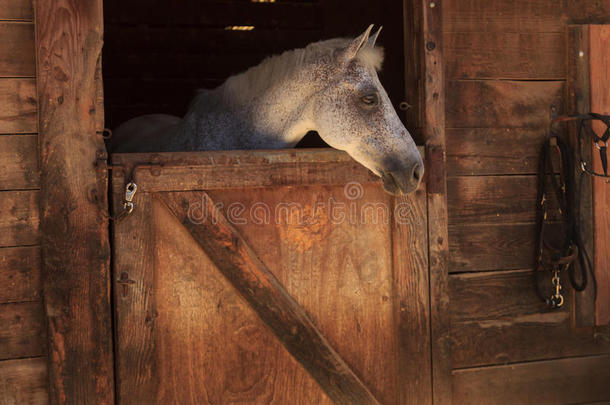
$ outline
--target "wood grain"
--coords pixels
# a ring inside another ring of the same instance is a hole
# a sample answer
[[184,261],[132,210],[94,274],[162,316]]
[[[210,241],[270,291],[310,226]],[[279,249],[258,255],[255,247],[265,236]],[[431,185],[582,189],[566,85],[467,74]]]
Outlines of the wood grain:
[[[113,222],[113,241],[116,248],[113,258],[114,273],[113,278],[113,287],[116,329],[115,333],[117,390],[118,400],[129,404],[154,403],[156,390],[159,383],[156,371],[154,330],[156,312],[153,293],[154,273],[154,232],[151,216],[152,208],[150,194],[139,192],[136,197],[137,209],[122,221]],[[117,171],[113,181],[113,209],[115,217],[121,208],[124,195],[124,182]],[[132,232],[137,228],[138,232]]]
[[532,128],[547,129],[550,123],[551,109],[553,105],[559,115],[563,112],[564,98],[564,83],[560,81],[485,81],[472,80],[468,81],[449,81],[447,90],[446,125],[450,128]]
[[444,8],[444,32],[513,32],[517,33],[528,32],[545,33],[549,32],[562,33],[566,19],[563,3],[552,0],[536,0],[524,2],[516,2],[509,0],[471,0],[467,1],[449,1]]
[[460,32],[458,33],[448,33],[444,35],[446,67],[446,76],[449,80],[456,79],[476,79],[551,80],[562,80],[566,77],[564,35],[560,33],[526,33],[504,32]]
[[34,79],[26,79],[0,78],[0,134],[29,133],[37,132],[38,127],[37,116],[38,103],[36,93],[36,83]]
[[566,0],[566,13],[570,18],[570,22],[574,24],[606,24],[610,23],[610,1],[608,0],[588,1],[584,2],[576,0]]
[[531,224],[492,224],[470,225],[454,225],[449,227],[449,243],[450,247],[449,266],[451,272],[455,272],[517,269],[532,268],[534,263],[535,225]]
[[0,248],[0,285],[5,286],[5,288],[0,289],[0,303],[27,301],[39,301],[41,297],[40,262],[40,249],[37,245],[28,247]]
[[[410,231],[425,225],[419,214],[424,196],[420,193],[412,196],[415,207],[402,204],[393,205],[392,200],[378,184],[366,184],[361,187],[352,185],[359,193],[347,194],[344,185],[222,190],[211,191],[213,200],[227,208],[237,202],[246,207],[245,213],[233,222],[246,241],[287,290],[304,309],[331,344],[382,403],[401,403],[399,398],[430,400],[430,386],[425,384],[426,375],[418,372],[431,359],[424,345],[429,338],[418,315],[408,310],[400,315],[396,312],[402,305],[407,308],[425,306],[416,280],[425,277],[420,266],[423,262],[420,242],[425,236]],[[250,208],[262,203],[272,208],[268,222],[240,221],[249,217]],[[416,377],[422,384],[404,385],[398,373]],[[301,207],[290,214],[283,211],[287,201]],[[393,245],[398,247],[401,242],[407,244],[405,251],[392,249]],[[403,263],[396,260],[405,256],[408,251],[409,258]],[[417,326],[403,321],[417,319]],[[388,223],[392,218],[403,220],[394,224]],[[400,336],[398,330],[410,334]],[[330,210],[331,201],[336,210]],[[299,218],[306,221],[302,226]]]
[[[430,338],[430,315],[428,262],[427,247],[427,226],[426,193],[422,186],[414,195],[397,198],[395,204],[392,232],[393,236],[394,288],[397,323],[399,364],[398,377],[400,382],[408,381],[408,384],[400,384],[401,392],[398,403],[432,404],[432,380]],[[401,209],[408,215],[397,216]]]
[[[538,181],[536,176],[475,176],[455,177],[448,179],[448,198],[449,220],[450,225],[496,223],[522,223],[535,221],[537,185]],[[562,218],[555,198],[549,198],[549,211],[550,220]]]
[[443,31],[444,27],[443,6],[441,2],[433,2],[434,8],[429,1],[417,1],[421,18],[422,42],[420,46],[422,53],[422,66],[423,134],[427,146],[426,169],[428,174],[427,191],[430,291],[431,331],[431,339],[433,399],[434,404],[450,404],[452,396],[451,373],[449,302],[448,291],[449,251],[446,170],[446,142],[445,138],[447,99],[450,95],[445,88]]
[[0,404],[5,405],[18,405],[22,404],[41,405],[49,404],[47,380],[47,373],[46,358],[38,358],[24,359],[0,361]]
[[39,191],[0,191],[0,210],[3,214],[0,218],[0,247],[5,246],[10,246],[31,245],[38,244],[40,239],[39,224]]
[[45,309],[48,321],[50,401],[55,404],[76,403],[114,404],[114,388],[111,309],[110,302],[110,251],[108,231],[107,173],[97,160],[106,154],[102,137],[96,133],[98,100],[96,77],[102,47],[103,23],[102,1],[73,2],[64,0],[52,2],[36,1],[35,6],[37,50],[37,86],[40,103],[40,127],[39,142],[41,169],[40,195],[42,239],[41,243]]
[[450,298],[453,304],[451,312],[452,322],[493,321],[499,322],[507,318],[537,314],[566,312],[567,307],[559,311],[551,310],[536,294],[533,270],[517,270],[515,271],[485,272],[480,273],[452,274],[450,278]]
[[[363,403],[379,403],[373,395],[328,343],[311,321],[303,310],[285,290],[281,284],[257,257],[205,193],[185,193],[181,194],[165,194],[160,197],[170,210],[190,232],[218,268],[254,309],[259,316],[272,330],[289,352],[301,363],[335,403],[347,404],[356,402]],[[210,215],[203,218],[207,226],[196,225],[189,216],[192,201],[201,201],[202,207]],[[211,221],[212,216],[217,221]]]
[[479,176],[486,175],[519,174],[536,174],[538,170],[538,161],[541,147],[547,135],[545,131],[538,128],[453,128],[446,131],[447,143],[447,164],[448,176],[475,175]]
[[[589,26],[575,26],[569,25],[567,39],[568,57],[568,76],[566,86],[567,96],[567,111],[571,114],[591,112],[591,83],[589,61],[590,63],[590,43]],[[579,228],[585,249],[590,250],[594,243],[593,232],[592,180],[590,176],[583,176],[579,200],[581,214]],[[589,288],[577,296],[574,318],[575,327],[592,327],[595,323],[595,306],[593,289]],[[578,139],[576,122],[571,125],[566,125],[568,133],[567,142],[575,151],[578,146]],[[591,148],[583,148],[582,152],[584,160],[591,161]],[[581,174],[580,168],[576,165],[572,170],[577,179]]]
[[16,20],[29,21],[33,20],[33,13],[32,0],[0,0],[0,20]]
[[454,402],[462,404],[492,403],[497,404],[523,404],[578,403],[610,400],[610,388],[607,383],[610,378],[610,354],[601,356],[581,357],[516,364],[509,365],[459,370],[454,371]]
[[10,190],[38,188],[39,184],[38,158],[37,154],[38,140],[36,135],[8,135],[4,136],[0,136],[0,189]]
[[0,77],[31,77],[35,76],[35,62],[34,25],[30,23],[0,22],[0,36],[3,40],[0,44]]
[[[202,152],[192,153],[186,152],[155,154],[141,154],[137,153],[112,155],[112,164],[126,166],[128,173],[132,167],[142,164],[146,166],[134,171],[134,177],[137,183],[142,185],[140,190],[147,192],[229,188],[244,187],[269,187],[283,185],[347,184],[351,180],[361,184],[380,183],[380,179],[343,152],[327,149],[301,149],[288,152],[271,150],[216,152]],[[269,174],[269,164],[273,164],[273,174]]]
[[572,328],[570,312],[574,306],[573,294],[566,285],[566,307],[560,311],[550,310],[538,297],[535,290],[533,270],[516,270],[511,271],[453,274],[450,278],[450,287],[452,326],[452,353],[454,367],[461,368],[565,357],[610,353],[610,328],[578,330]]
[[28,357],[37,357],[45,354],[46,350],[46,326],[43,311],[43,306],[41,302],[31,302],[0,304],[0,360]]
[[[159,200],[153,199],[154,244],[155,248],[154,259],[157,270],[154,275],[155,315],[151,324],[154,335],[157,366],[153,369],[158,378],[156,400],[160,402],[199,403],[237,402],[242,403],[279,403],[304,402],[328,405],[332,403],[315,381],[290,354],[248,304],[217,269],[189,233]],[[126,400],[138,403],[136,398],[127,396]],[[178,385],[172,381],[185,381]],[[364,325],[364,334],[368,328]]]
[[[594,178],[592,182],[593,195],[592,199],[594,246],[593,262],[598,288],[598,297],[596,301],[596,325],[610,325],[610,215],[608,207],[610,207],[610,192],[608,179]],[[591,83],[593,83],[590,90],[591,104],[591,110],[603,114],[610,115],[610,96],[605,89],[610,88],[610,57],[606,50],[610,48],[610,26],[594,25],[590,27],[590,59],[589,63]],[[603,172],[600,156],[598,151],[592,146],[593,168],[598,173]],[[597,125],[593,128],[601,136],[606,129],[604,125]],[[606,13],[610,18],[610,1]]]

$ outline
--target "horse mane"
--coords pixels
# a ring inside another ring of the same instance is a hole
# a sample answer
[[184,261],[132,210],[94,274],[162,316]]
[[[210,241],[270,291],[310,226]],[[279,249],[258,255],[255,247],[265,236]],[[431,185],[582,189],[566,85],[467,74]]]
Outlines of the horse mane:
[[[274,83],[279,83],[293,74],[307,64],[325,57],[330,61],[335,60],[338,51],[347,47],[354,40],[347,38],[335,38],[312,43],[303,48],[286,51],[281,54],[268,57],[259,64],[242,73],[228,78],[220,88],[224,102],[240,100],[247,100],[262,93]],[[383,47],[365,45],[357,53],[356,58],[360,63],[377,71],[381,69],[384,56]]]

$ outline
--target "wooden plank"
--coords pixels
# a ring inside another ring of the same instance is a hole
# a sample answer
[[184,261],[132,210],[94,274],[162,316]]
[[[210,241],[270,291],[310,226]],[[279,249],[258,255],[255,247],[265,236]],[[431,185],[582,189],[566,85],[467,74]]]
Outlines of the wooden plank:
[[[398,300],[405,297],[421,300],[420,296],[411,297],[409,292],[416,286],[412,285],[420,276],[415,268],[407,274],[400,273],[408,265],[419,262],[418,242],[412,239],[406,228],[422,226],[416,209],[402,205],[394,205],[392,199],[379,184],[359,185],[352,183],[347,185],[221,190],[209,192],[215,202],[227,208],[224,212],[257,255],[307,313],[332,346],[382,403],[395,404],[405,394],[421,398],[426,389],[430,395],[430,386],[407,386],[396,376],[399,369],[414,376],[418,367],[430,358],[425,349],[425,331],[414,325],[400,325],[397,311],[400,305]],[[415,250],[406,262],[394,269],[391,217],[400,222],[395,225],[401,228],[409,249]],[[399,337],[397,327],[412,336],[403,348],[404,358],[398,357]],[[252,215],[252,207],[270,207],[268,220],[258,221]],[[294,395],[291,401],[317,403],[315,397]],[[246,207],[240,216],[232,215],[231,207]],[[288,216],[285,210],[288,204],[295,209]],[[402,303],[410,308],[420,305],[412,302]],[[417,318],[417,314],[403,313],[409,319]],[[409,290],[403,294],[394,282]],[[411,196],[417,199],[423,198],[422,194]],[[422,347],[414,346],[414,342],[421,342]],[[413,236],[420,240],[425,236],[419,235]],[[419,375],[418,381],[426,377]]]
[[[590,51],[589,26],[569,26],[567,38],[568,44],[568,77],[566,86],[567,102],[567,111],[572,114],[579,113],[587,113],[591,111],[590,76],[589,59]],[[582,180],[580,193],[578,197],[581,214],[579,228],[584,245],[591,256],[591,246],[593,246],[592,199],[592,186],[590,176],[585,176]],[[593,289],[591,288],[578,294],[574,315],[575,326],[588,327],[595,325],[595,306]],[[575,122],[570,125],[566,125],[568,132],[567,142],[575,151],[578,146],[577,126]],[[590,148],[583,148],[583,158],[588,161],[592,160]],[[574,166],[574,176],[578,179],[581,174],[579,167]]]
[[447,164],[448,176],[477,175],[526,174],[536,174],[538,170],[538,161],[541,148],[547,133],[537,128],[457,128],[447,130]]
[[0,303],[27,301],[35,301],[40,300],[41,292],[40,269],[40,248],[37,246],[28,247],[6,248],[0,248],[0,285],[5,286],[5,288],[0,289]]
[[[534,275],[532,270],[517,270],[515,271],[487,272],[460,274],[452,274],[450,278],[450,292],[452,324],[456,322],[466,322],[487,320],[494,321],[500,321],[506,318],[551,312],[558,313],[559,311],[551,310],[536,294]],[[566,312],[564,307],[560,312]]]
[[405,404],[409,403],[420,404],[432,403],[432,374],[430,358],[430,316],[428,260],[426,193],[425,186],[421,185],[414,195],[395,199],[392,235],[393,250],[394,290],[397,296],[395,303],[399,344],[398,348],[399,364],[398,376],[401,390],[398,403]]
[[448,284],[448,258],[449,250],[446,173],[446,143],[445,138],[446,116],[446,99],[443,48],[443,8],[440,2],[418,1],[418,9],[421,13],[422,31],[421,43],[423,70],[422,78],[423,110],[423,133],[427,146],[427,190],[430,292],[431,337],[433,404],[450,404],[452,396],[451,379],[450,330]]
[[0,0],[0,20],[16,20],[29,21],[33,20],[33,15],[32,0]]
[[448,33],[444,34],[446,62],[447,79],[506,79],[521,80],[525,79],[548,80],[564,80],[566,75],[564,33],[525,33],[503,32],[473,32],[463,33]]
[[610,328],[578,331],[572,328],[570,315],[574,302],[567,286],[566,305],[562,310],[550,310],[539,298],[535,290],[534,270],[517,270],[512,271],[453,274],[450,279],[450,291],[452,324],[452,356],[454,367],[461,368],[565,357],[610,353]]
[[509,319],[460,322],[452,325],[452,360],[456,368],[481,366],[557,358],[610,353],[610,329],[606,328],[602,330],[577,332],[571,325],[571,314],[564,312],[550,312],[507,318]]
[[39,227],[39,195],[38,191],[0,191],[0,210],[3,214],[0,218],[0,247],[7,246],[33,245],[39,243],[40,236]]
[[570,18],[570,22],[574,24],[606,24],[610,23],[610,1],[606,0],[590,1],[584,2],[576,0],[566,0],[566,13]]
[[[449,220],[450,225],[493,223],[512,223],[535,222],[537,185],[538,181],[537,176],[522,176],[477,176],[453,177],[448,180],[448,198]],[[562,218],[556,199],[549,199],[549,219]]]
[[447,127],[454,128],[509,128],[536,128],[546,131],[550,124],[551,110],[553,106],[559,115],[563,112],[564,88],[564,83],[559,81],[485,81],[472,80],[472,81],[448,81],[446,117]]
[[[605,325],[610,324],[610,215],[608,207],[610,207],[610,193],[608,179],[594,178],[592,182],[593,195],[592,200],[594,244],[593,263],[597,280],[598,296],[596,303],[596,325]],[[603,114],[610,115],[610,96],[607,90],[610,86],[610,57],[607,51],[610,47],[610,25],[592,25],[590,29],[590,59],[589,64],[591,81],[594,85],[590,88],[591,104],[591,110]],[[599,173],[603,173],[599,152],[592,146],[593,168]],[[598,123],[594,128],[601,137],[606,127]],[[610,16],[610,2],[607,2],[608,8],[607,16]]]
[[36,93],[36,83],[34,79],[24,79],[2,78],[0,81],[0,134],[29,133],[37,132],[37,111],[38,105]]
[[176,191],[192,189],[219,189],[245,187],[268,187],[280,185],[300,186],[318,184],[344,184],[350,181],[356,181],[362,184],[373,183],[378,183],[379,179],[356,162],[352,161],[345,163],[297,163],[275,164],[273,168],[273,175],[269,176],[270,165],[246,164],[237,164],[230,167],[215,166],[190,168],[181,166],[170,167],[165,165],[164,170],[158,175],[154,168],[142,168],[135,171],[135,182],[142,185],[142,191],[152,192],[165,191]]
[[516,364],[500,366],[458,370],[454,371],[454,403],[476,403],[487,402],[492,398],[494,404],[516,404],[577,403],[607,400],[610,399],[610,388],[608,384],[610,377],[610,355],[589,357],[581,357]]
[[[336,403],[345,404],[355,403],[379,403],[368,389],[327,342],[303,310],[285,290],[283,286],[258,258],[216,206],[205,192],[192,193],[160,194],[159,198],[165,203],[168,208],[189,231],[210,258],[280,340],[291,354],[303,365],[331,399]],[[205,227],[194,223],[190,217],[190,201],[201,201],[202,209],[211,214],[202,218]]]
[[0,304],[0,360],[28,357],[34,357],[44,355],[46,351],[46,325],[43,313],[43,306],[41,302],[31,302]]
[[16,405],[20,404],[45,405],[49,403],[47,381],[47,363],[45,358],[32,358],[30,359],[23,359],[3,361],[0,362],[0,400],[2,405]]
[[[113,255],[114,273],[114,296],[116,323],[116,371],[118,386],[117,399],[129,403],[154,403],[157,383],[155,369],[155,344],[153,331],[155,308],[153,291],[154,273],[153,240],[154,236],[151,218],[151,199],[148,193],[138,192],[136,201],[139,208],[119,223],[114,222],[114,244],[118,247]],[[124,184],[120,172],[116,172],[113,179],[114,197],[113,206],[115,214],[122,208],[122,200],[124,196]],[[135,228],[140,229],[135,233],[131,231]]]
[[113,352],[112,345],[112,318],[110,300],[110,252],[108,232],[107,171],[98,165],[98,159],[105,154],[103,139],[96,132],[97,84],[95,79],[102,48],[103,20],[102,0],[82,2],[56,1],[35,3],[37,51],[37,85],[40,104],[40,127],[39,144],[41,168],[41,189],[40,193],[44,298],[48,327],[50,366],[49,373],[50,401],[55,404],[74,403],[114,404]]
[[498,270],[533,268],[534,261],[535,225],[531,224],[520,224],[454,225],[449,227],[449,243],[450,247],[449,266],[451,272]]
[[[153,271],[147,273],[154,283],[154,310],[152,318],[153,362],[150,366],[156,382],[151,397],[158,403],[224,403],[229,402],[252,403],[298,403],[303,402],[327,405],[332,403],[315,381],[291,355],[206,255],[188,231],[160,200],[152,199],[152,211],[145,212],[153,221]],[[389,301],[380,312],[382,304],[363,312],[360,302],[350,301],[352,311],[346,317],[326,315],[330,307],[335,315],[344,310],[337,306],[327,306],[327,302],[341,303],[343,294],[337,294],[336,284],[331,281],[334,277],[325,270],[337,267],[306,267],[307,259],[285,270],[283,282],[299,294],[302,302],[315,304],[306,308],[311,317],[320,313],[326,324],[332,323],[331,331],[341,339],[353,365],[362,366],[362,358],[367,360],[366,374],[376,382],[380,381],[393,383],[395,379],[386,379],[395,369],[392,327],[383,332],[373,326],[393,317]],[[268,240],[278,236],[268,231],[274,226],[250,223],[259,252],[266,252],[265,262],[277,264],[288,255],[300,260],[288,252],[293,245],[285,239],[270,246]],[[272,205],[275,197],[286,195],[299,196],[287,187],[271,190],[252,190],[236,194],[221,192],[227,199],[214,200],[218,203],[260,201],[263,194],[265,201]],[[312,294],[316,274],[323,275],[327,288],[315,288],[317,299],[312,299]],[[136,396],[126,396],[118,401],[136,404],[143,403]],[[382,393],[394,399],[396,384]],[[352,273],[339,278],[351,288]],[[360,326],[358,338],[348,342],[346,336],[354,336],[356,324]],[[127,296],[131,295],[130,284],[123,284]],[[358,345],[360,338],[365,339],[371,345]],[[354,345],[365,349],[357,353],[351,349]],[[361,289],[363,300],[371,293]],[[131,370],[141,378],[137,382],[143,381],[138,369]],[[380,277],[392,272],[388,266]],[[323,226],[315,226],[315,230],[325,231]],[[307,231],[301,227],[292,231]],[[371,331],[377,339],[371,340]],[[335,295],[327,294],[331,289]],[[326,250],[322,247],[315,252]]]
[[[403,35],[405,79],[405,88],[404,95],[405,101],[408,105],[405,114],[405,121],[409,126],[409,130],[415,132],[423,127],[424,99],[424,88],[422,80],[424,65],[422,62],[423,56],[424,43],[423,39],[421,2],[415,1],[409,1],[403,0],[403,17],[404,21],[403,26],[404,33]],[[424,145],[425,141],[421,135],[415,142]]]
[[[362,184],[378,184],[380,179],[343,152],[326,148],[311,149],[232,151],[179,152],[165,153],[133,153],[112,155],[112,165],[125,167],[129,174],[132,167],[141,166],[133,171],[133,178],[141,187],[140,191],[146,192],[223,189],[246,187],[268,187],[282,185],[327,185],[346,184],[352,180]],[[269,176],[269,166],[273,164],[273,175]]]
[[36,135],[8,135],[4,136],[0,136],[0,189],[10,190],[21,189],[30,189],[39,187],[39,175],[37,153],[37,144],[38,140]]
[[30,23],[0,22],[0,36],[3,40],[0,44],[0,77],[31,77],[35,76],[35,61],[34,38],[34,25]]
[[445,32],[550,32],[559,33],[563,32],[566,18],[564,14],[564,3],[551,0],[536,0],[516,3],[510,0],[470,0],[468,1],[453,1],[446,4],[444,16]]

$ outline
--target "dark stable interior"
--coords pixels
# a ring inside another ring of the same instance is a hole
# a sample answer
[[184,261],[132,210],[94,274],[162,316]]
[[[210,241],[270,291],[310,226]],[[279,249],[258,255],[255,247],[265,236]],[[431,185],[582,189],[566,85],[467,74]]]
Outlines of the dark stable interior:
[[[403,16],[402,2],[383,0],[372,2],[368,0],[184,0],[177,2],[150,0],[104,0],[105,42],[103,53],[103,70],[106,126],[111,129],[132,118],[143,114],[162,113],[183,116],[198,88],[215,88],[227,78],[261,62],[265,57],[295,48],[303,47],[312,42],[335,37],[358,36],[370,24],[384,27],[377,43],[385,48],[385,61],[379,76],[401,118],[405,115],[397,108],[404,99],[405,87]],[[319,147],[328,146],[312,131],[298,145],[302,147]],[[228,27],[246,27],[251,30],[235,30]]]

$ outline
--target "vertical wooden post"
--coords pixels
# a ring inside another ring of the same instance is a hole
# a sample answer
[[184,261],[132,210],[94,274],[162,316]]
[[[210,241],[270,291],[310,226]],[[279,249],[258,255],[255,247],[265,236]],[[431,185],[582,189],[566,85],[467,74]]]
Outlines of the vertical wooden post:
[[[598,177],[592,179],[593,225],[594,242],[593,247],[593,263],[598,284],[598,292],[595,309],[595,322],[596,326],[610,325],[610,185],[608,179]],[[590,77],[593,84],[590,92],[591,98],[591,107],[592,111],[610,116],[610,55],[608,51],[610,47],[610,25],[591,25],[590,30]],[[600,155],[593,145],[592,155],[593,169],[599,173],[603,171]],[[594,125],[594,130],[601,136],[606,127]]]
[[103,23],[102,0],[77,1],[73,0],[44,1],[36,0],[35,5],[36,39],[40,130],[39,141],[41,176],[40,206],[41,210],[43,289],[48,324],[50,400],[51,404],[110,404],[114,402],[111,314],[109,290],[109,264],[110,254],[107,213],[107,173],[103,164],[105,152],[103,141],[96,133],[96,110],[102,107],[96,103],[96,71],[101,58]]
[[[586,176],[583,183],[581,206],[582,219],[581,228],[585,245],[592,259],[597,282],[597,301],[593,302],[593,289],[589,286],[584,293],[576,294],[576,303],[574,313],[575,324],[579,327],[610,324],[610,266],[608,262],[610,255],[608,245],[608,224],[609,220],[608,207],[610,193],[605,179]],[[573,113],[586,113],[591,111],[603,114],[610,114],[610,98],[608,94],[608,86],[610,82],[610,60],[607,49],[610,44],[610,25],[572,25],[568,31],[568,112]],[[602,171],[598,150],[590,144],[590,139],[584,139],[583,152],[585,159],[593,164],[593,169],[598,172]],[[576,148],[577,135],[575,126],[573,126],[570,140]],[[606,126],[595,123],[593,127],[600,135]],[[577,167],[577,177],[581,171]]]
[[431,325],[433,404],[450,404],[452,400],[451,379],[450,329],[448,279],[448,223],[447,204],[445,128],[445,92],[443,67],[442,18],[442,0],[420,0],[422,32],[423,72],[422,82],[423,92],[423,101],[421,107],[423,111],[423,132],[427,147],[426,156],[428,176],[428,230],[429,252]]

